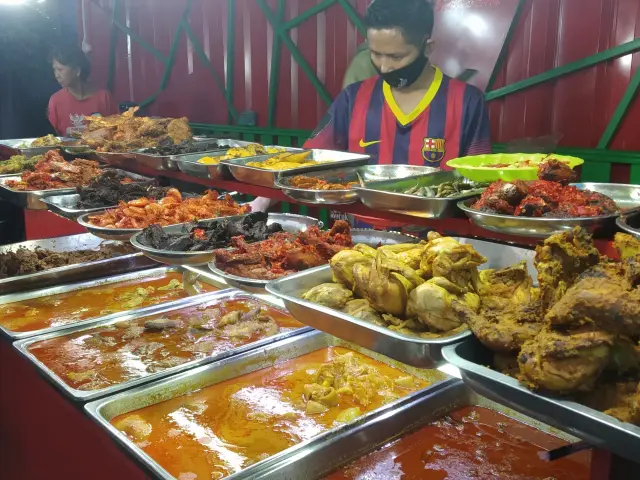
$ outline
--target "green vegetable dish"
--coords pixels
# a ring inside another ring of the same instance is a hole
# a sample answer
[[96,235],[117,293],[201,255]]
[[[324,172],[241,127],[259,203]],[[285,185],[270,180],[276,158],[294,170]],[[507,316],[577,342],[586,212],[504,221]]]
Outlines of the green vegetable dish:
[[7,160],[0,162],[0,174],[12,174],[19,173],[25,171],[33,171],[37,162],[43,157],[41,156],[36,156],[28,158],[23,155],[14,155]]
[[417,185],[403,192],[406,194],[416,195],[428,198],[452,198],[471,193],[479,193],[489,185],[486,183],[471,182],[463,180],[454,180],[456,181],[445,182],[438,185],[428,186],[423,186]]

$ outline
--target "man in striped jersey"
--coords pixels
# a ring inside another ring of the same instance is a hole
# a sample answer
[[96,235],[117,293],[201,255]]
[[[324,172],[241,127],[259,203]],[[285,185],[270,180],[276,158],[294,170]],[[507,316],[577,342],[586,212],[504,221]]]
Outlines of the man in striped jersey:
[[366,13],[367,39],[373,65],[379,76],[350,85],[341,92],[310,139],[305,144],[305,148],[324,148],[371,154],[371,164],[396,164],[423,165],[446,168],[446,161],[460,156],[490,153],[490,132],[488,116],[482,93],[479,89],[444,75],[441,70],[428,62],[433,46],[431,38],[434,21],[434,10],[429,0],[373,0]]

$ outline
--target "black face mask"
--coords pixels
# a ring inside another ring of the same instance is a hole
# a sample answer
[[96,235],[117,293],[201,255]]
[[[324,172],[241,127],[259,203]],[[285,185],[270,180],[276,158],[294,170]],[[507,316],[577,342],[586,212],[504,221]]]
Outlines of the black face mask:
[[421,50],[421,52],[417,58],[411,63],[403,67],[390,72],[382,73],[377,66],[375,68],[384,81],[392,87],[397,89],[406,87],[416,82],[422,73],[428,62],[428,59]]

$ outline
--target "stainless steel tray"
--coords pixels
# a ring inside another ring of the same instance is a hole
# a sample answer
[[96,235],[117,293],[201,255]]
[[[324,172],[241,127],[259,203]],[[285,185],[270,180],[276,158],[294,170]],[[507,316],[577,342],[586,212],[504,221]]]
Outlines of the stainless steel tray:
[[[54,268],[32,274],[15,276],[0,279],[0,295],[37,289],[111,275],[116,275],[157,266],[155,262],[138,252],[107,259]],[[42,240],[30,241],[1,246],[0,253],[4,253],[24,248],[31,250],[38,248],[48,249],[57,252],[66,252],[91,249],[95,249],[101,245],[113,243],[88,234],[75,235]]]
[[[365,182],[395,179],[418,176],[439,171],[439,169],[430,167],[405,165],[368,165],[363,167],[334,169],[325,171],[308,173],[304,176],[320,179],[332,183],[359,182],[360,178]],[[284,171],[278,175],[275,185],[282,190],[284,194],[297,201],[306,203],[326,205],[333,204],[347,204],[357,202],[359,199],[357,191],[353,189],[331,190],[317,190],[300,188],[291,186],[291,179],[300,174]]]
[[60,195],[74,193],[76,188],[67,188],[47,190],[29,191],[20,191],[8,188],[5,183],[10,180],[15,180],[20,181],[21,175],[11,175],[0,177],[0,197],[17,206],[28,209],[37,210],[47,210],[47,205],[40,200],[44,197],[52,195]]
[[[187,252],[183,251],[158,250],[144,245],[138,241],[141,232],[133,235],[130,240],[131,244],[142,253],[152,259],[161,263],[172,265],[188,265],[192,266],[205,265],[212,261],[215,257],[214,250],[196,251]],[[267,225],[278,223],[282,225],[284,231],[293,233],[304,231],[311,226],[321,224],[318,220],[312,217],[293,214],[281,213],[268,213]],[[242,219],[245,215],[226,217],[218,219],[196,222],[200,225],[206,224],[208,225],[225,221],[234,221]],[[185,224],[175,226],[163,227],[164,231],[170,234],[175,234],[184,233],[187,226],[192,224]]]
[[[387,245],[403,243],[417,243],[420,239],[410,235],[394,232],[379,231],[371,229],[351,229],[351,234],[354,245],[361,243],[374,247],[381,245]],[[221,277],[229,285],[247,291],[255,293],[265,293],[265,290],[270,280],[262,280],[236,276],[228,273],[216,267],[215,261],[210,261],[209,266],[210,270],[217,276]]]
[[616,219],[616,223],[619,228],[635,237],[635,238],[640,239],[640,213],[636,213],[628,216],[624,214]]
[[[304,300],[300,296],[314,286],[332,282],[331,268],[327,265],[308,270],[270,282],[265,288],[269,293],[283,300],[288,310],[301,322],[325,332],[410,365],[421,368],[431,368],[443,362],[441,351],[444,346],[457,342],[471,335],[469,331],[459,333],[455,335],[438,339],[426,339],[405,334],[381,327],[336,310]],[[503,268],[523,260],[527,261],[528,271],[537,280],[537,274],[533,265],[535,251],[479,240],[456,238],[461,243],[470,244],[481,254],[488,258],[482,268]]]
[[[12,139],[0,140],[0,148],[5,147],[16,152],[15,154],[23,155],[29,158],[34,156],[43,154],[50,150],[58,150],[65,145],[60,145],[36,147],[18,147],[23,144],[30,145],[37,138],[26,138],[22,139]],[[75,142],[77,139],[66,137],[55,137],[62,142]]]
[[537,394],[523,386],[515,379],[484,366],[492,364],[492,354],[474,336],[458,344],[446,347],[443,351],[444,358],[459,368],[463,379],[467,385],[478,393],[527,415],[585,440],[597,447],[605,449],[635,462],[637,461],[640,448],[640,427],[621,422],[610,416],[572,401],[560,398]]
[[[0,296],[0,305],[76,291],[93,287],[107,285],[120,282],[146,278],[168,272],[176,272],[187,273],[195,272],[185,267],[159,267],[136,272],[98,278],[92,280],[35,290],[24,293],[15,293]],[[138,309],[131,309],[111,314],[92,318],[65,325],[56,326],[27,332],[18,332],[12,331],[0,325],[0,331],[12,339],[21,339],[61,331],[93,324],[98,321],[103,321],[129,314]],[[222,289],[227,288],[224,284],[219,283],[214,275],[208,275],[200,271],[195,271],[198,275],[198,280],[215,286]],[[183,301],[182,299],[163,303],[168,304]]]
[[[255,167],[247,166],[247,162],[263,162],[275,155],[272,154],[254,157],[227,160],[223,160],[221,163],[227,166],[234,178],[238,181],[251,184],[273,188],[279,173],[286,172],[289,174],[301,174],[309,172],[326,170],[338,168],[344,168],[361,166],[366,164],[371,156],[367,155],[327,150],[323,150],[313,149],[311,154],[308,159],[323,162],[316,165],[302,167],[286,170],[268,170]],[[286,151],[297,152],[301,152],[305,150],[301,149],[287,148]]]
[[[372,419],[353,427],[343,435],[334,435],[325,439],[312,440],[303,452],[292,452],[276,460],[269,459],[265,461],[259,474],[254,477],[278,480],[301,479],[318,479],[323,478],[340,467],[344,467],[387,444],[424,427],[450,413],[468,406],[477,406],[491,409],[570,443],[579,440],[573,436],[559,431],[479,395],[457,380],[452,382],[417,399],[402,403],[386,416]],[[376,476],[372,478],[387,478]]]
[[[122,321],[126,321],[163,314],[169,314],[176,313],[180,310],[198,305],[209,305],[224,301],[240,299],[256,299],[268,304],[263,300],[246,293],[231,289],[204,294],[157,306],[146,307],[127,314],[121,314],[92,324],[88,326],[75,326],[60,332],[55,332],[18,341],[13,344],[22,355],[34,363],[36,367],[67,395],[78,401],[87,401],[113,394],[126,389],[156,380],[199,366],[219,361],[229,357],[262,347],[271,343],[311,331],[310,327],[304,327],[291,331],[282,333],[250,343],[210,357],[193,360],[177,366],[102,389],[87,391],[72,388],[40,361],[29,351],[29,347],[39,342],[53,338],[70,335],[79,332],[86,332]],[[270,305],[286,313],[275,305]]]
[[[85,405],[87,412],[137,459],[150,469],[158,478],[169,479],[174,478],[147,454],[108,422],[115,417],[154,404],[155,404],[261,369],[271,367],[276,363],[280,363],[329,346],[342,346],[359,352],[412,374],[436,382],[430,386],[364,415],[353,422],[330,430],[272,456],[226,478],[230,480],[242,478],[263,478],[262,472],[265,467],[301,455],[312,446],[333,438],[345,436],[365,424],[386,418],[393,414],[398,408],[422,398],[429,398],[431,394],[453,384],[460,384],[459,380],[449,379],[440,372],[415,369],[395,363],[389,359],[334,338],[319,332],[310,332],[280,341],[252,351],[211,364],[141,387]],[[297,475],[292,478],[310,478]]]
[[[476,197],[458,202],[458,207],[463,210],[473,223],[485,229],[499,233],[537,238],[546,238],[554,234],[569,230],[576,226],[580,226],[592,233],[600,233],[604,234],[611,233],[615,228],[616,220],[621,213],[596,217],[570,218],[548,218],[520,217],[482,212],[471,208],[471,205],[479,198]],[[604,194],[613,199],[624,212],[640,207],[640,186],[623,184],[593,183],[579,183],[574,185],[580,189],[586,189]]]
[[[45,204],[48,210],[62,217],[75,221],[80,215],[100,211],[106,208],[115,208],[117,205],[102,207],[81,209],[76,207],[80,200],[80,195],[76,193],[74,188],[74,193],[63,195],[54,195],[43,197],[40,201]],[[153,178],[148,177],[117,169],[116,171],[129,177],[136,181],[135,183],[150,183],[155,182]]]
[[380,181],[367,183],[365,187],[354,187],[355,192],[364,205],[372,209],[390,211],[416,217],[427,218],[440,218],[461,216],[456,204],[460,199],[472,197],[478,194],[477,190],[471,193],[465,193],[459,196],[451,198],[429,198],[418,195],[401,193],[415,186],[435,186],[447,182],[459,180],[468,181],[455,171],[439,171],[435,171],[416,178],[408,178],[397,180]]
[[[138,164],[160,171],[167,170],[176,170],[180,169],[184,173],[190,173],[180,168],[180,163],[185,162],[192,162],[197,164],[197,160],[205,156],[220,156],[225,154],[227,148],[242,147],[256,143],[230,139],[217,139],[212,138],[208,139],[203,139],[195,141],[194,143],[204,145],[215,142],[223,148],[213,149],[196,153],[169,155],[154,155],[145,153],[141,150],[135,151],[135,157]],[[202,171],[196,167],[192,168],[198,172]]]

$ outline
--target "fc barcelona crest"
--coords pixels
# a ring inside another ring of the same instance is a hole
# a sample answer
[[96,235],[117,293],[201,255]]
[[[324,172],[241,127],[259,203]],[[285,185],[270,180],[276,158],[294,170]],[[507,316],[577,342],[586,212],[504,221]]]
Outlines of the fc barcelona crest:
[[424,138],[424,143],[422,151],[422,155],[425,162],[434,163],[440,162],[444,158],[446,150],[445,147],[445,140],[440,138]]

